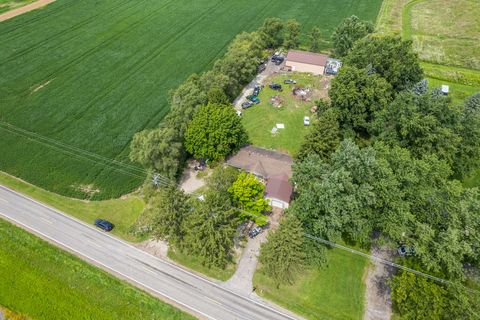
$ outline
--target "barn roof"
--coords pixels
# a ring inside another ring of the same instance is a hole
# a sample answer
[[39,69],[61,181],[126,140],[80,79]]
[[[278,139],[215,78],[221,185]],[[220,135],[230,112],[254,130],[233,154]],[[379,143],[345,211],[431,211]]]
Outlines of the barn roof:
[[327,55],[316,53],[309,52],[305,51],[295,50],[290,50],[287,55],[286,60],[289,61],[301,63],[314,65],[321,66],[326,66],[327,62],[329,58]]

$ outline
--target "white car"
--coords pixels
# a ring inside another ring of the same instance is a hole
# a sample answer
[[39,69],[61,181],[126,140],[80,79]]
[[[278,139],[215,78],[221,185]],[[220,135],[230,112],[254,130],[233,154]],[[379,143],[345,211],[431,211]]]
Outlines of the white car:
[[305,116],[303,122],[304,122],[304,126],[309,126],[310,124],[310,118],[307,116]]

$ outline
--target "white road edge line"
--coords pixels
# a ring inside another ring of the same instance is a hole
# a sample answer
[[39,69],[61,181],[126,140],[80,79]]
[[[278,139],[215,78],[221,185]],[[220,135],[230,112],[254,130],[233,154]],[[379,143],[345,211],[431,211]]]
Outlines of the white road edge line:
[[139,281],[134,279],[127,275],[110,267],[95,259],[57,240],[56,240],[49,236],[33,228],[28,226],[21,222],[1,212],[0,211],[0,215],[4,216],[7,220],[11,220],[27,229],[31,230],[35,233],[37,233],[53,242],[57,243],[76,253],[89,259],[110,270],[148,289],[190,310],[203,316],[213,320],[219,320],[202,312],[179,301],[173,298],[168,295],[161,292]]
[[86,226],[91,229],[115,240],[139,251],[153,258],[174,268],[179,269],[188,274],[194,277],[212,285],[224,291],[243,299],[251,302],[259,306],[267,309],[273,312],[292,320],[296,320],[297,318],[291,316],[269,306],[263,303],[257,301],[245,296],[239,294],[229,289],[225,288],[214,282],[208,279],[202,277],[184,268],[165,260],[163,260],[149,253],[139,249],[129,243],[124,241],[105,232],[102,232],[96,228],[72,216],[66,214],[58,210],[20,193],[4,186],[0,184],[0,188],[15,194],[21,197],[29,200],[64,217],[81,224]]

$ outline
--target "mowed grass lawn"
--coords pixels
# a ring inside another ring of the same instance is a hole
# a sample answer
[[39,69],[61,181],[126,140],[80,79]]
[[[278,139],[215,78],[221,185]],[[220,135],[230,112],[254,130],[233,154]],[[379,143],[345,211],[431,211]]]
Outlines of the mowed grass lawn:
[[87,263],[0,219],[0,304],[13,311],[37,320],[66,319],[72,320],[79,319],[130,319],[134,320],[141,319],[195,319],[190,316],[128,284]]
[[193,73],[209,69],[214,61],[223,54],[229,42],[240,32],[254,30],[268,17],[295,18],[301,22],[306,33],[314,25],[321,27],[324,38],[328,39],[336,25],[345,17],[355,14],[366,20],[375,21],[382,0],[308,0],[291,2],[287,0],[224,0],[166,0],[152,1],[115,0],[93,1],[59,0],[41,10],[34,11],[0,23],[0,120],[60,142],[61,144],[29,135],[0,125],[0,169],[48,190],[69,196],[93,199],[111,198],[130,192],[140,184],[144,177],[143,173],[104,160],[100,161],[86,154],[82,150],[128,163],[129,144],[135,132],[158,125],[168,112],[167,98],[169,91],[177,86]]
[[129,196],[123,199],[116,199],[100,201],[90,201],[80,200],[64,197],[37,187],[1,172],[0,173],[0,184],[30,197],[42,203],[68,214],[89,224],[93,224],[94,220],[98,218],[106,219],[115,224],[115,228],[110,232],[128,241],[140,241],[141,239],[136,237],[130,232],[133,225],[143,210],[144,204],[142,198],[135,196]]
[[[309,88],[313,90],[318,90],[321,85],[320,81],[322,77],[303,73],[291,73],[284,75],[277,75],[270,78],[265,81],[265,86],[259,95],[261,102],[243,111],[242,121],[244,126],[248,133],[250,141],[253,145],[281,151],[294,155],[297,153],[305,135],[310,128],[304,125],[304,116],[309,116],[311,121],[313,121],[313,116],[310,110],[315,104],[313,100],[309,102],[303,101],[295,97],[291,91],[296,87],[300,87]],[[282,85],[283,91],[279,92],[271,89],[267,86],[271,81]],[[270,99],[274,96],[279,96],[282,102],[279,107],[272,105]],[[279,130],[274,134],[272,134],[272,128],[278,124],[284,124],[285,128]],[[297,80],[297,84],[288,85],[282,82],[287,79]]]
[[254,274],[254,285],[258,294],[283,306],[307,319],[314,320],[360,320],[364,318],[365,288],[363,279],[368,263],[366,259],[348,252],[332,249],[327,252],[328,265],[318,270],[306,270],[294,285],[283,285],[278,288],[271,279],[263,273],[261,268]]

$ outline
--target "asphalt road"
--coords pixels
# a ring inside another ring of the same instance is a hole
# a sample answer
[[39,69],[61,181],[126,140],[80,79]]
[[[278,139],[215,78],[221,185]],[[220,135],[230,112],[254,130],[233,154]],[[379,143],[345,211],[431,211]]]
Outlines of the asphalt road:
[[284,313],[264,304],[239,295],[168,262],[159,259],[128,244],[106,233],[4,187],[0,185],[0,217],[14,222],[27,230],[40,236],[59,246],[67,249],[85,260],[93,262],[108,271],[164,299],[201,318],[221,320],[240,319],[250,320],[263,319],[296,319]]

